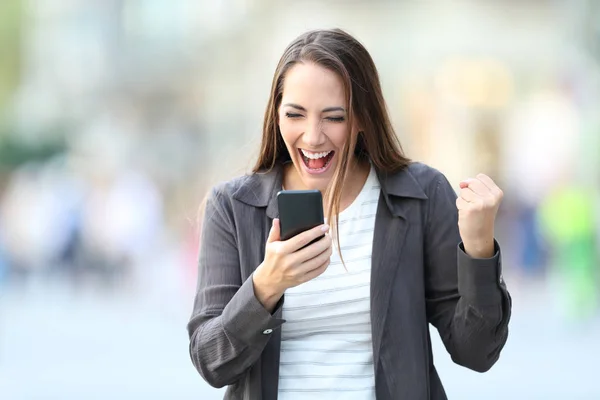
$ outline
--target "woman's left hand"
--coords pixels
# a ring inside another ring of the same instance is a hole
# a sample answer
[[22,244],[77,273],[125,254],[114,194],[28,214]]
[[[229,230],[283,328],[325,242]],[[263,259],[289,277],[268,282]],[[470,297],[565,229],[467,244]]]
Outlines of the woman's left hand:
[[460,182],[460,192],[456,201],[456,205],[459,213],[458,224],[465,251],[470,256],[476,258],[488,258],[494,256],[494,224],[496,215],[503,196],[503,192],[494,182],[491,178],[483,174],[479,174],[474,178],[470,178]]

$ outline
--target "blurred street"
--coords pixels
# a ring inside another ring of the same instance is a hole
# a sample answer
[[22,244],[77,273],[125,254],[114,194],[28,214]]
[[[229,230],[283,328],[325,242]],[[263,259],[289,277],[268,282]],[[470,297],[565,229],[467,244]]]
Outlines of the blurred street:
[[433,331],[437,367],[451,400],[600,400],[600,134],[600,0],[536,1],[451,0],[430,2],[361,1],[333,2],[306,0],[300,4],[274,0],[164,1],[128,0],[4,0],[0,1],[0,311],[0,400],[161,399],[220,399],[223,392],[207,386],[190,363],[186,328],[196,288],[200,206],[209,189],[220,181],[249,172],[256,159],[266,103],[277,62],[289,41],[309,29],[340,27],[364,43],[377,66],[391,121],[408,157],[441,170],[457,190],[461,180],[482,172],[492,177],[505,193],[494,228],[503,252],[504,277],[514,301],[509,340],[495,368],[482,375],[454,365]]
[[[25,291],[21,288],[3,288],[0,306],[0,392],[3,400],[55,399],[60,400],[93,399],[187,399],[218,400],[222,394],[208,386],[195,371],[188,357],[185,327],[190,303],[173,287],[152,298],[117,293],[110,295],[91,292],[77,293],[59,283],[33,285]],[[450,399],[469,400],[533,400],[537,399],[584,400],[600,399],[600,387],[594,383],[597,379],[597,366],[600,354],[600,320],[576,329],[563,328],[546,302],[551,297],[540,292],[534,299],[515,289],[515,309],[509,340],[500,360],[492,370],[485,374],[479,374],[454,365],[447,355],[434,331],[436,363]]]

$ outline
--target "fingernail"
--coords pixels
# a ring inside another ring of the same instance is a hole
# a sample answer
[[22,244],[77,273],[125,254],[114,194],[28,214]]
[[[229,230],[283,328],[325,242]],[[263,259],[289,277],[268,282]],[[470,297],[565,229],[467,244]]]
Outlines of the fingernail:
[[329,225],[326,224],[322,226],[321,229],[323,232],[327,232],[329,229]]

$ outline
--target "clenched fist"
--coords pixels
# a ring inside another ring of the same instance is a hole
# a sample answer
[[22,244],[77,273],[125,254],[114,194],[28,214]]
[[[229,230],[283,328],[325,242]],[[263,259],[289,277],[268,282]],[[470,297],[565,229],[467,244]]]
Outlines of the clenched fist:
[[470,178],[460,182],[460,192],[456,201],[459,215],[458,222],[460,234],[464,245],[465,252],[472,257],[477,258],[486,258],[494,256],[494,224],[496,215],[503,196],[503,192],[494,182],[491,178],[483,174],[479,174],[474,178]]

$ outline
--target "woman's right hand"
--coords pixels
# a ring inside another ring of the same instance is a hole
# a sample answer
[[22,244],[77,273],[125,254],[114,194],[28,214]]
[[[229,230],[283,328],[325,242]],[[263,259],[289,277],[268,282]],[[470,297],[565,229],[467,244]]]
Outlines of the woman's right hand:
[[[274,219],[266,244],[265,259],[254,272],[253,279],[255,295],[265,308],[272,312],[274,308],[286,289],[302,284],[322,274],[328,267],[332,250],[332,241],[330,235],[325,234],[329,231],[329,225],[321,225],[301,233],[285,241],[280,241],[280,223],[278,219]],[[309,243],[323,235],[325,236],[316,242],[306,246]]]

